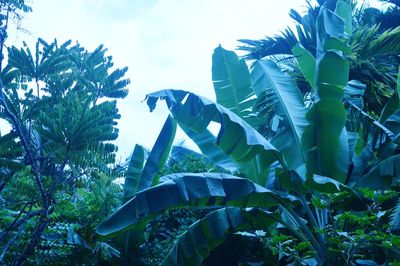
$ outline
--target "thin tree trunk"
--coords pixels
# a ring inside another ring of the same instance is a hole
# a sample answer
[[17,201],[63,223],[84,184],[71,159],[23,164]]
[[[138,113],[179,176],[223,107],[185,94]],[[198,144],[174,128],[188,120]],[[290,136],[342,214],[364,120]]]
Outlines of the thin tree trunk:
[[8,236],[9,233],[17,228],[18,228],[32,218],[42,214],[43,210],[36,210],[38,211],[29,212],[24,218],[20,219],[18,217],[9,225],[2,231],[0,233],[0,243],[4,242]]
[[33,254],[35,248],[39,242],[42,235],[48,224],[49,220],[46,213],[42,216],[36,229],[28,245],[20,256],[14,260],[13,265],[16,266],[22,265],[22,264],[29,256]]

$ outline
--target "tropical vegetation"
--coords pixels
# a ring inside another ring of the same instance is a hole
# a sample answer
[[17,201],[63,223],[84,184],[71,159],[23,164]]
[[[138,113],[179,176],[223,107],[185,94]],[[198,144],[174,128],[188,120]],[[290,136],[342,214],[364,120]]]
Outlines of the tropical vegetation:
[[[151,112],[164,101],[170,112],[153,147],[148,151],[138,143],[126,162],[116,162],[117,147],[111,142],[118,137],[117,121],[120,117],[115,100],[127,96],[126,68],[115,68],[104,47],[89,51],[78,44],[38,41],[33,52],[28,46],[7,48],[8,60],[1,69],[0,116],[12,126],[11,132],[0,137],[0,230],[0,262],[12,265],[202,265],[400,265],[400,67],[400,24],[392,19],[400,14],[399,2],[394,0],[385,12],[348,0],[320,0],[315,5],[308,1],[308,12],[303,16],[292,9],[290,15],[297,23],[295,31],[289,28],[281,35],[258,40],[239,40],[247,54],[242,58],[220,46],[215,48],[212,58],[212,78],[216,98],[214,102],[188,91],[167,89],[148,94],[145,100]],[[2,1],[1,6],[2,49],[6,38],[8,20],[31,10],[23,1]],[[173,144],[178,126],[198,147],[201,154]],[[217,124],[217,135],[211,128]]]

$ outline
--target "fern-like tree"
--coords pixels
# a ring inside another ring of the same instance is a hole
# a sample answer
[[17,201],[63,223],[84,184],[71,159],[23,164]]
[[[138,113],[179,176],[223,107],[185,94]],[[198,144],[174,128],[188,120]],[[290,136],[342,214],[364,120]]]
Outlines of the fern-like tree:
[[[11,125],[11,133],[0,138],[0,168],[2,173],[0,182],[2,205],[7,215],[1,222],[0,242],[1,244],[0,259],[20,266],[35,250],[47,228],[54,220],[53,214],[56,204],[55,196],[60,189],[74,190],[78,182],[87,181],[102,172],[112,177],[117,147],[111,142],[118,137],[117,121],[120,117],[115,99],[126,97],[129,80],[124,77],[127,69],[114,68],[111,56],[106,56],[106,50],[102,45],[93,51],[88,51],[78,44],[74,45],[69,41],[59,45],[55,39],[51,44],[39,38],[33,51],[26,44],[20,49],[13,46],[8,48],[8,63],[1,69],[0,98],[1,112],[0,117]],[[7,27],[12,15],[19,16],[30,8],[22,1],[0,1],[1,16],[1,49],[5,47]],[[14,194],[16,186],[20,186],[22,198]],[[21,191],[25,188],[31,191]],[[17,235],[24,236],[17,239]]]

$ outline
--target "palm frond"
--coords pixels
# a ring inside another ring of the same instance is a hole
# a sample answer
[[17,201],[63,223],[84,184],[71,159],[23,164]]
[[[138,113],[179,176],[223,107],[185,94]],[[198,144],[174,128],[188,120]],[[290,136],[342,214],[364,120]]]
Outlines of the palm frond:
[[370,42],[366,43],[367,48],[361,56],[365,58],[374,57],[385,55],[396,55],[400,54],[400,25],[399,27],[392,29],[387,30]]
[[289,28],[284,32],[282,32],[282,35],[278,36],[271,37],[267,37],[261,40],[255,40],[243,39],[237,40],[243,45],[238,46],[238,49],[249,53],[244,56],[245,59],[250,60],[257,60],[261,59],[265,57],[279,54],[286,55],[290,55],[292,46],[294,46],[297,42],[297,38],[292,30]]
[[389,4],[392,4],[398,7],[400,7],[400,0],[378,0],[381,2]]

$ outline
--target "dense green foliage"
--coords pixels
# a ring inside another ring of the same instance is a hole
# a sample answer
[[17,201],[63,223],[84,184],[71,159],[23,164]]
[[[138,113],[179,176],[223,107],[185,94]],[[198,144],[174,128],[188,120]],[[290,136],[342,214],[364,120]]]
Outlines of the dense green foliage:
[[11,19],[19,19],[23,13],[31,10],[23,1],[0,1],[1,19],[1,46],[2,50],[1,65],[0,101],[1,107],[0,118],[11,126],[11,132],[0,137],[1,168],[0,191],[1,218],[0,223],[0,259],[1,263],[19,265],[23,263],[42,265],[71,265],[71,263],[85,263],[92,264],[104,259],[108,260],[119,252],[95,237],[94,230],[97,224],[120,203],[121,188],[114,181],[119,175],[114,166],[117,147],[111,142],[118,137],[117,121],[120,117],[116,103],[116,99],[125,97],[128,92],[126,88],[130,81],[124,77],[127,70],[113,67],[112,58],[106,55],[106,50],[101,46],[90,52],[77,44],[72,46],[70,41],[59,45],[55,39],[51,44],[39,38],[33,50],[25,44],[21,49],[13,46],[7,48],[7,61],[3,60],[3,50],[7,34],[7,26]]
[[[116,100],[126,97],[129,79],[125,78],[127,68],[115,68],[103,45],[90,52],[78,44],[51,42],[38,39],[34,49],[25,44],[20,48],[10,46],[4,52],[8,23],[31,11],[25,1],[0,0],[1,57],[0,118],[12,126],[9,133],[0,135],[0,264],[12,265],[240,265],[398,265],[400,261],[400,68],[400,27],[393,18],[400,14],[398,1],[385,1],[392,3],[386,12],[367,7],[356,8],[355,0],[320,0],[315,6],[308,1],[308,10],[304,17],[292,9],[290,15],[297,23],[295,31],[288,28],[282,35],[259,40],[241,40],[243,50],[249,51],[244,60],[219,45],[212,54],[212,78],[217,101],[212,101],[185,90],[164,90],[148,94],[146,100],[151,112],[164,100],[170,112],[154,145],[149,151],[139,144],[133,147],[132,155],[123,163],[115,162],[117,147],[112,143],[118,136],[117,122],[120,117]],[[201,153],[172,145],[178,125],[195,142]],[[220,126],[216,135],[208,128],[213,122]]]

